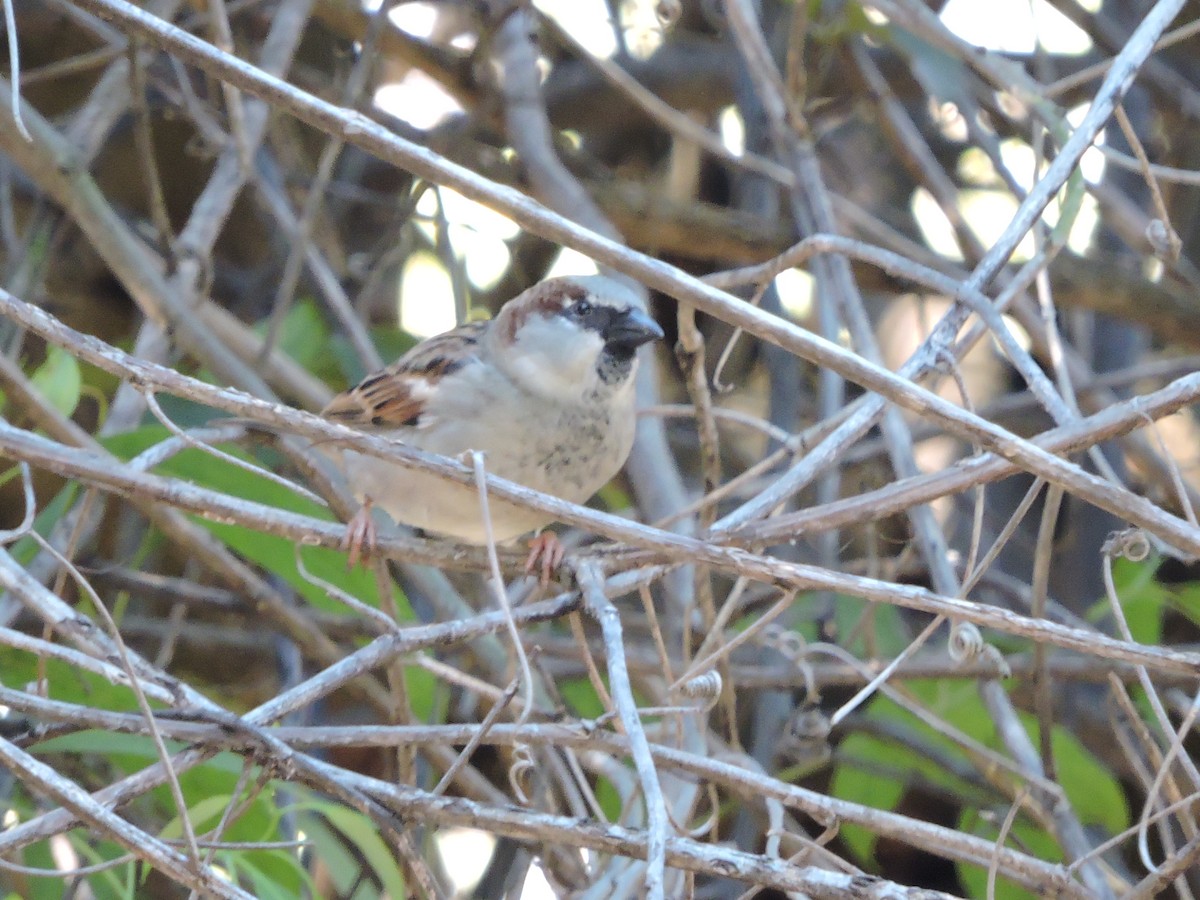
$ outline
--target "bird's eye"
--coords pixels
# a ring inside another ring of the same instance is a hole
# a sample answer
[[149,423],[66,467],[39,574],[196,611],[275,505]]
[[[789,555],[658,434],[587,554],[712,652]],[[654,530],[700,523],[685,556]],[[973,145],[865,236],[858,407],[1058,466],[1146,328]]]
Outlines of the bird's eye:
[[585,300],[579,300],[574,305],[571,312],[577,317],[582,318],[586,317],[592,313],[593,309],[592,304]]

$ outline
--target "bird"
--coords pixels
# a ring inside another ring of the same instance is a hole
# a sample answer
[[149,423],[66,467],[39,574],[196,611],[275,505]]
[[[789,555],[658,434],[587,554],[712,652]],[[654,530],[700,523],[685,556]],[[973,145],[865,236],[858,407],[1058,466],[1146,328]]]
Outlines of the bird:
[[[629,288],[607,276],[554,277],[537,283],[503,305],[492,320],[470,322],[420,342],[393,363],[333,398],[321,413],[328,420],[395,439],[420,450],[462,459],[473,451],[481,452],[488,473],[575,503],[583,503],[619,472],[632,450],[636,416],[634,390],[638,348],[663,337],[663,332]],[[350,565],[356,564],[363,544],[373,545],[372,503],[384,509],[394,520],[424,532],[476,544],[507,542],[549,524],[551,516],[499,499],[490,499],[490,530],[484,522],[477,489],[377,457],[335,449],[352,492],[363,505],[349,528]],[[552,532],[541,532],[531,542],[526,572],[539,570],[544,584],[563,559],[562,547]]]

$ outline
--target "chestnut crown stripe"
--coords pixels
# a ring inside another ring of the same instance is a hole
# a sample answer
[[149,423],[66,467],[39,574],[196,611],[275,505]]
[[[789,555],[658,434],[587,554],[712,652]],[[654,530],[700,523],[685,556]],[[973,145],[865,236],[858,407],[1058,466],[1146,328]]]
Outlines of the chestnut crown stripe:
[[533,286],[522,295],[520,304],[511,302],[502,309],[497,321],[504,329],[504,336],[510,343],[515,341],[517,334],[532,315],[550,316],[558,314],[575,302],[588,296],[587,289],[573,282],[564,280],[550,280]]

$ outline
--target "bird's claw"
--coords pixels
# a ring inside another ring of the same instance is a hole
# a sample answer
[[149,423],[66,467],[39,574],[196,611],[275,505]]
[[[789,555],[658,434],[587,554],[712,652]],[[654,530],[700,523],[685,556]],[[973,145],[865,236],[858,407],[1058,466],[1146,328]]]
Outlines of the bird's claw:
[[347,524],[346,541],[348,552],[347,569],[353,569],[361,563],[365,565],[370,557],[377,550],[378,538],[376,528],[371,513],[372,504],[370,498],[365,498],[358,511]]
[[528,542],[530,550],[525,566],[525,574],[530,575],[535,572],[539,572],[539,582],[543,587],[549,584],[552,576],[560,566],[565,556],[565,548],[555,533],[551,531],[543,531]]

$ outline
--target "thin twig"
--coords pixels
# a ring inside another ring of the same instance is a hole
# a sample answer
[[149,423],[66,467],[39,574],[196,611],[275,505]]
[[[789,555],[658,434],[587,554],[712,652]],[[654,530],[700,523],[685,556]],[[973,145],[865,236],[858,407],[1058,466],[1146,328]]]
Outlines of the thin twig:
[[600,573],[593,563],[581,563],[575,570],[589,612],[600,624],[607,654],[606,658],[612,697],[627,738],[642,789],[647,817],[647,869],[645,875],[645,895],[652,900],[662,900],[664,893],[665,860],[669,826],[666,805],[629,680],[625,658],[619,614],[604,592]]

